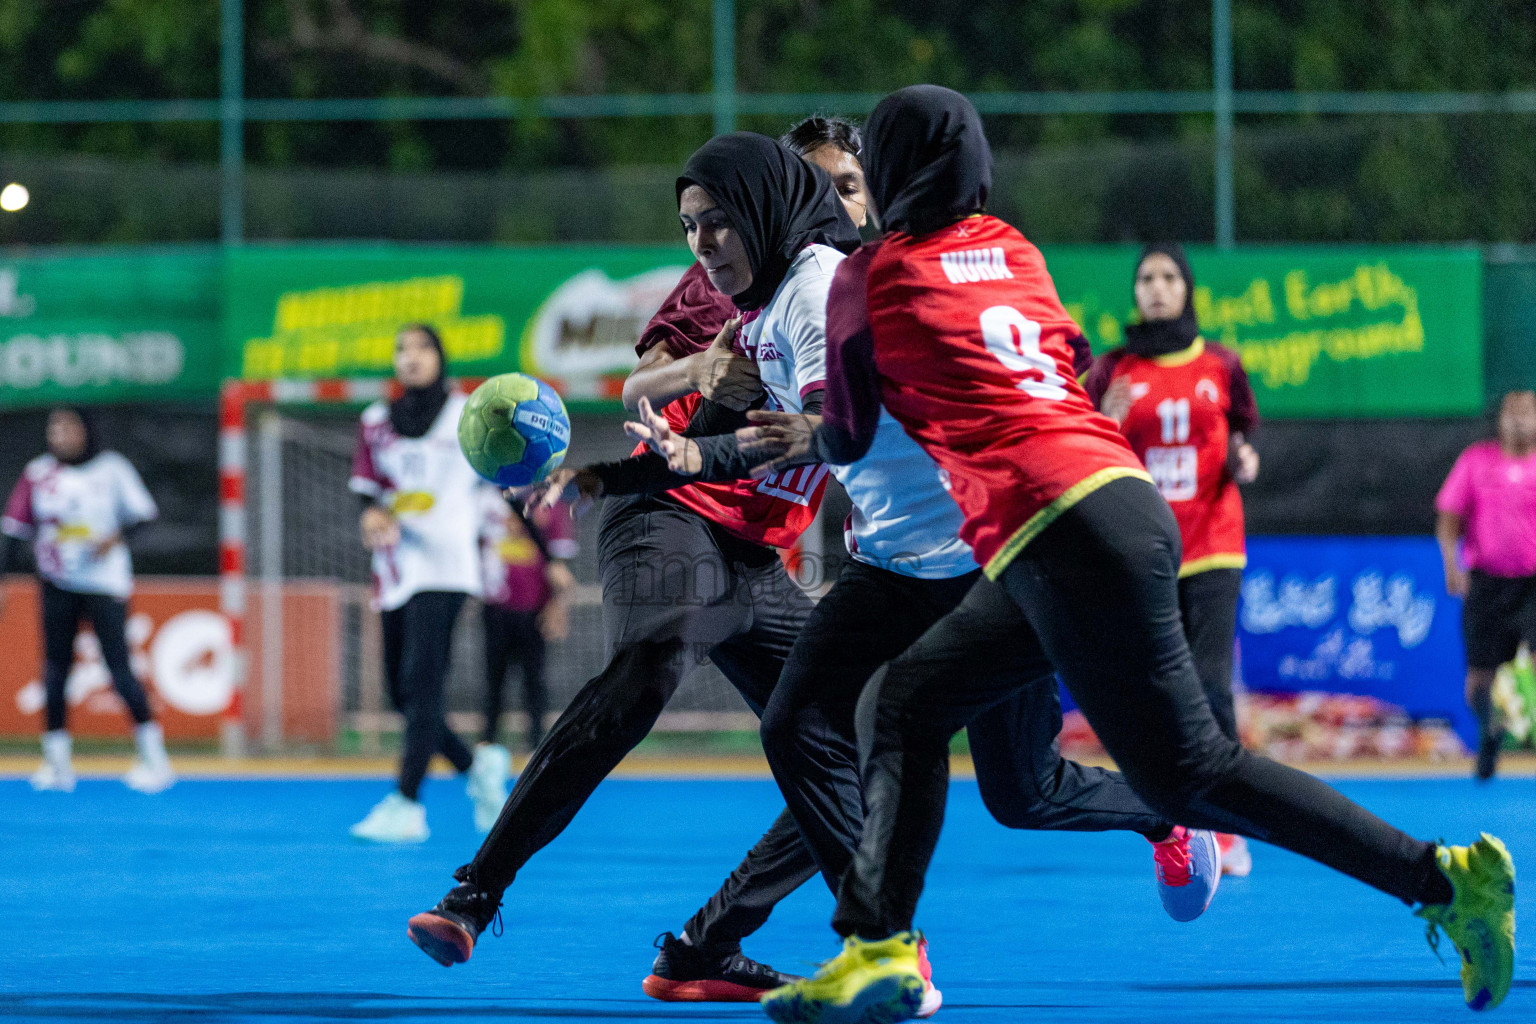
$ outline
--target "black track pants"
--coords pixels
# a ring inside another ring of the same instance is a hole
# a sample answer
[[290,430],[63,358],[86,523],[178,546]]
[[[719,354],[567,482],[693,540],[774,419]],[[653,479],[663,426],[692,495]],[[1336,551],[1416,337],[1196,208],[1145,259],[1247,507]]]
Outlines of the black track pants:
[[537,747],[543,736],[543,721],[547,706],[547,688],[545,679],[546,641],[538,626],[537,613],[518,611],[488,603],[483,608],[483,625],[486,668],[485,719],[482,740],[487,743],[496,743],[503,709],[507,669],[514,661],[521,670],[524,699],[523,705],[529,721],[529,747]]
[[399,790],[406,797],[415,801],[433,754],[441,752],[461,774],[469,769],[473,756],[462,740],[447,726],[445,711],[445,688],[450,661],[453,630],[467,595],[456,592],[427,591],[413,595],[400,608],[384,612],[381,617],[386,685],[393,705],[407,720],[402,741]]
[[[1178,609],[1179,538],[1173,516],[1149,482],[1127,477],[1105,485],[1066,511],[1020,554],[995,583],[980,583],[958,608],[877,673],[862,696],[857,715],[867,815],[861,842],[840,890],[833,926],[840,933],[878,939],[909,928],[942,823],[947,789],[949,737],[968,722],[1050,671],[1053,665],[1131,786],[1150,807],[1171,821],[1263,839],[1324,863],[1405,901],[1444,902],[1449,887],[1433,864],[1433,846],[1397,830],[1311,776],[1249,753],[1223,734],[1195,672]],[[1000,591],[1023,613],[1024,621],[1008,645],[978,642],[1005,610]]]
[[1184,631],[1197,675],[1221,730],[1230,739],[1240,742],[1232,686],[1234,648],[1239,597],[1241,590],[1242,570],[1234,568],[1206,570],[1180,579],[1178,588],[1180,609]]
[[[598,541],[609,664],[573,700],[529,760],[497,822],[467,870],[474,883],[491,892],[503,892],[530,857],[559,834],[596,787],[649,732],[684,676],[708,656],[759,715],[768,703],[790,649],[811,610],[811,602],[790,579],[774,551],[733,538],[690,511],[661,499],[607,500]],[[774,904],[816,872],[815,862],[791,821],[782,814],[725,886],[734,896],[712,902],[688,927],[691,939],[715,947],[730,947],[761,924]],[[849,770],[848,786],[858,786],[856,771]]]
[[[900,654],[961,602],[980,576],[980,571],[952,579],[918,579],[850,560],[810,617],[794,647],[761,724],[765,752],[782,792],[833,892],[851,860],[862,829],[864,807],[860,788],[840,784],[857,763],[854,711],[867,679],[886,661]],[[1162,836],[1169,827],[1136,797],[1118,774],[1063,760],[1057,743],[1062,717],[1054,675],[1046,675],[969,723],[970,743],[981,796],[995,819],[1010,828],[1085,831],[1125,829]],[[1020,613],[1004,600],[996,618],[996,638],[977,637],[978,642],[1009,644],[1018,628],[1027,628]]]
[[85,593],[62,589],[46,579],[42,583],[42,619],[45,653],[44,675],[47,730],[65,729],[67,720],[66,684],[74,661],[74,645],[81,621],[89,621],[98,640],[102,657],[118,693],[136,724],[151,722],[152,715],[144,689],[133,673],[126,636],[126,602],[107,594]]

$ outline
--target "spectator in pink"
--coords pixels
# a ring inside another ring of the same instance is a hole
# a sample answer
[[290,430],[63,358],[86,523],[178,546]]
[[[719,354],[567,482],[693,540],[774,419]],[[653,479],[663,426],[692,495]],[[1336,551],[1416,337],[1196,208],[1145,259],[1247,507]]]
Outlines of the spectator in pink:
[[1503,739],[1502,725],[1495,720],[1492,692],[1496,669],[1514,657],[1522,640],[1536,650],[1536,391],[1507,392],[1500,405],[1497,439],[1473,443],[1458,459],[1438,495],[1436,535],[1442,551],[1447,591],[1464,599],[1463,628],[1468,666],[1466,681],[1467,700],[1480,722],[1476,777],[1485,781],[1493,776]]

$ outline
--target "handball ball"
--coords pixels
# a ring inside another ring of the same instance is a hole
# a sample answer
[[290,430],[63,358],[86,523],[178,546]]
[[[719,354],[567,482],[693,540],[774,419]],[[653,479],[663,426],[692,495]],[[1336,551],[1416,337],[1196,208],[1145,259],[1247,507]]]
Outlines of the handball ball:
[[502,487],[520,487],[539,483],[561,465],[568,447],[572,426],[561,398],[548,383],[515,371],[489,378],[469,396],[458,426],[460,446],[469,464],[481,477]]

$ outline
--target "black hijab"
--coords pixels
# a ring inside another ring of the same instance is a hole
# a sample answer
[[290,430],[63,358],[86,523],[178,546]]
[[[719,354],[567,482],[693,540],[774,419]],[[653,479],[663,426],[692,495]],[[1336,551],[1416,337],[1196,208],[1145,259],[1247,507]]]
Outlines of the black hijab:
[[739,132],[713,138],[690,157],[676,183],[678,200],[689,185],[699,185],[726,215],[744,243],[753,274],[751,286],[731,298],[741,310],[759,309],[771,299],[796,256],[809,244],[825,244],[849,253],[860,244],[860,237],[847,214],[828,175],[771,138],[753,133]]
[[401,329],[400,334],[409,331],[419,332],[429,339],[439,358],[439,372],[436,380],[425,386],[405,389],[401,395],[389,405],[389,417],[392,428],[397,435],[407,438],[423,437],[431,427],[447,401],[449,390],[447,380],[447,360],[442,341],[437,332],[427,324],[411,324]]
[[933,85],[916,85],[889,94],[877,105],[865,128],[864,166],[868,185],[883,230],[925,235],[967,215],[984,211],[992,177],[992,158],[979,115],[964,95]]
[[1171,259],[1178,268],[1186,287],[1186,299],[1184,308],[1178,316],[1168,320],[1132,323],[1125,327],[1125,349],[1133,354],[1150,358],[1177,352],[1189,347],[1199,335],[1199,328],[1194,306],[1195,285],[1192,271],[1182,246],[1177,243],[1153,243],[1145,246],[1138,257],[1135,274],[1139,277],[1141,267],[1150,255],[1161,254]]
[[90,461],[101,451],[98,434],[93,416],[82,406],[61,406],[56,411],[69,413],[77,417],[82,426],[85,437],[85,443],[80,453],[73,458],[65,459],[54,456],[58,461],[67,465],[78,466]]

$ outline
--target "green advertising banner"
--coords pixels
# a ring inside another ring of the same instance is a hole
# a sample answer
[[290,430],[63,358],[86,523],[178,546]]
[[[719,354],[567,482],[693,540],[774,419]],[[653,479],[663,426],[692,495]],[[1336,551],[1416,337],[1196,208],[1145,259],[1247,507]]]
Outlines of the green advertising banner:
[[[1230,252],[1195,246],[1188,250],[1197,283],[1195,303],[1204,336],[1239,351],[1264,415],[1278,418],[1454,416],[1476,414],[1483,408],[1481,259],[1477,249],[1343,248],[1252,248]],[[1062,298],[1098,353],[1120,343],[1124,324],[1134,311],[1132,284],[1137,248],[1061,247],[1046,250],[1047,261]]]
[[[456,374],[476,377],[518,368],[556,382],[575,401],[611,402],[634,361],[633,345],[641,328],[690,262],[686,249],[668,247],[465,248],[441,246],[330,245],[314,247],[250,248],[223,255],[211,248],[121,250],[100,255],[44,255],[0,259],[0,409],[61,401],[112,402],[212,399],[223,376],[253,379],[379,376],[389,374],[393,334],[404,322],[427,321],[440,328]],[[1482,264],[1476,249],[1358,248],[1250,248],[1227,254],[1199,246],[1190,251],[1199,284],[1195,300],[1205,335],[1239,350],[1265,414],[1272,417],[1439,416],[1478,414],[1484,404]],[[1132,306],[1133,247],[1053,247],[1045,254],[1063,300],[1099,352],[1118,343]]]
[[480,376],[518,369],[548,379],[574,400],[612,400],[635,361],[634,345],[641,330],[692,261],[686,249],[659,247],[528,249],[337,247],[299,250],[248,250],[231,254],[226,265],[226,370],[230,376],[252,379],[376,376],[391,372],[393,336],[400,326],[413,321],[429,322],[440,331],[455,375]]
[[[633,345],[641,327],[689,263],[686,250],[666,248],[477,249],[339,246],[297,250],[251,250],[234,253],[226,262],[226,369],[230,375],[252,379],[388,374],[393,333],[403,323],[421,319],[441,328],[456,374],[474,376],[519,369],[553,380],[575,399],[611,399],[634,360]],[[1205,335],[1240,351],[1265,415],[1276,417],[1433,416],[1474,414],[1483,408],[1481,261],[1475,249],[1337,248],[1246,249],[1231,254],[1197,246],[1190,253],[1199,283],[1195,301]],[[1135,247],[1055,247],[1045,253],[1062,298],[1099,353],[1118,343],[1131,309]]]
[[53,255],[0,258],[0,408],[32,407],[58,402],[121,402],[207,399],[217,393],[220,376],[220,260],[216,249],[128,250],[102,255]]

